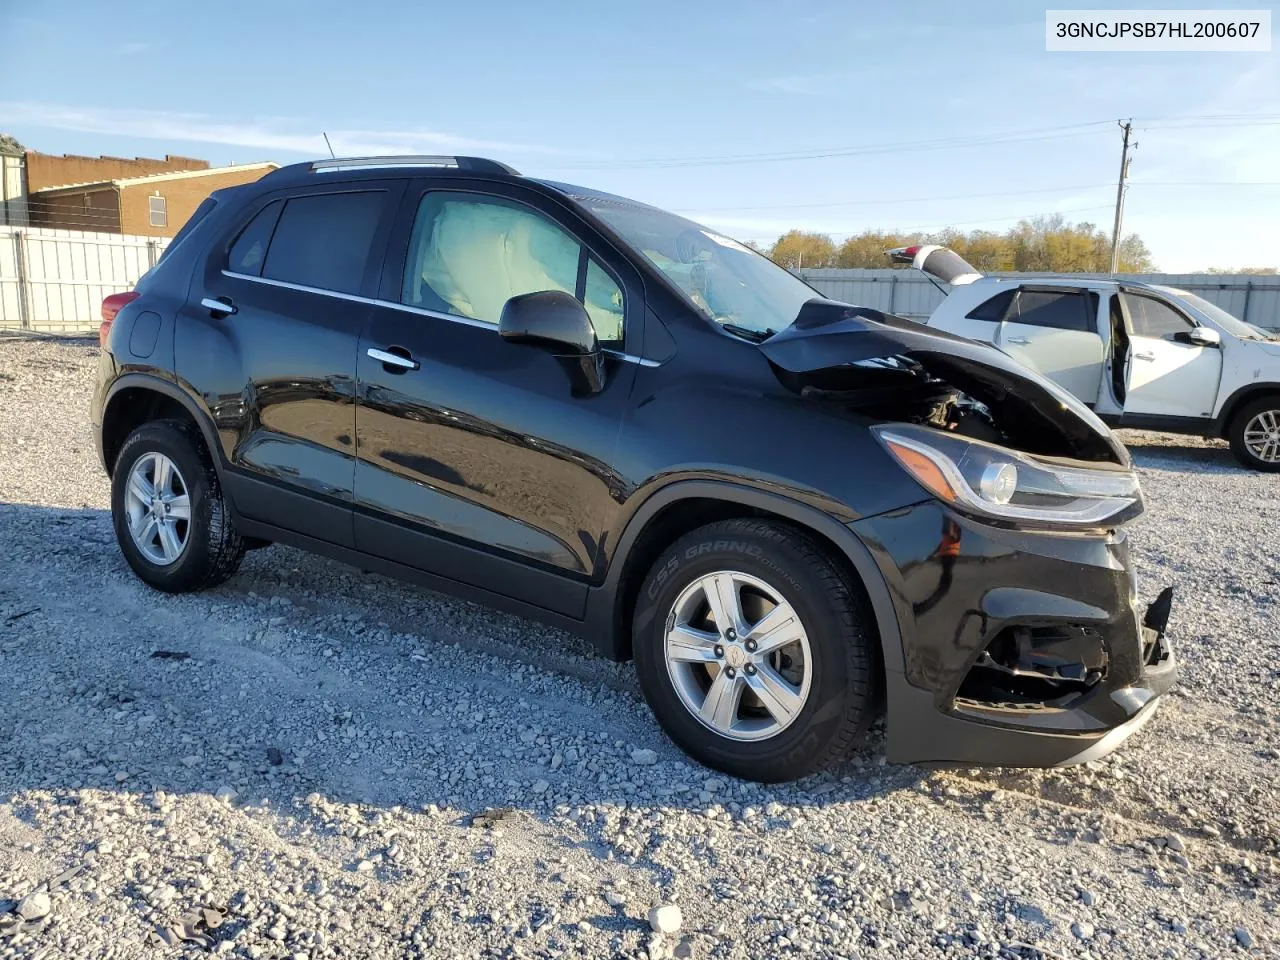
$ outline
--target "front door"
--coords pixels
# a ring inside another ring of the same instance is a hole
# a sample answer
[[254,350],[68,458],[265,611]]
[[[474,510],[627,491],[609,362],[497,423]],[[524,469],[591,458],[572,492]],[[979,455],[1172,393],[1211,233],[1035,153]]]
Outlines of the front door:
[[1012,300],[996,330],[995,344],[1006,353],[1041,373],[1087,404],[1094,405],[1098,399],[1103,367],[1103,341],[1097,330],[1097,295],[1086,291],[1022,286]]
[[301,533],[346,546],[353,544],[351,514],[355,460],[355,389],[357,342],[370,310],[368,295],[376,289],[381,259],[371,254],[384,246],[401,183],[285,192],[266,196],[230,229],[225,243],[215,245],[182,310],[175,347],[177,372],[202,396],[215,423],[224,455],[232,468],[224,478],[236,508],[250,518],[287,526]]
[[1126,386],[1125,413],[1190,418],[1211,418],[1213,413],[1222,368],[1221,349],[1185,342],[1185,336],[1196,325],[1191,319],[1164,300],[1145,294],[1126,291],[1120,294],[1129,332],[1129,347],[1126,368]]
[[[633,334],[644,303],[637,273],[597,233],[526,188],[454,181],[434,190],[426,183],[408,192],[392,239],[380,295],[359,346],[355,531],[357,548],[571,616],[582,615],[616,481],[610,469],[636,368],[621,356],[626,335]],[[551,289],[569,292],[585,303],[603,345],[611,349],[603,391],[577,396],[561,361],[541,347],[508,343],[496,331],[503,304],[513,295]]]

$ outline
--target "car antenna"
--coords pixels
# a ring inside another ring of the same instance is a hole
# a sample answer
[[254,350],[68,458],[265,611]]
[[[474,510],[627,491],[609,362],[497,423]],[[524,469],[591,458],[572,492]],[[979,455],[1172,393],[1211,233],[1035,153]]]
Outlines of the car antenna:
[[322,135],[326,143],[326,145],[330,153],[331,157],[336,159],[336,154],[335,154],[326,132],[322,131]]

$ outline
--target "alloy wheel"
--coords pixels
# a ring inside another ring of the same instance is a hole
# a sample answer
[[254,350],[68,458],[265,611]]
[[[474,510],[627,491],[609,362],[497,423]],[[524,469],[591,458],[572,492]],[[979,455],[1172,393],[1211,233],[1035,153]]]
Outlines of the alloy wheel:
[[1271,464],[1280,463],[1280,410],[1261,410],[1244,426],[1243,441],[1249,452],[1260,461]]
[[782,732],[799,716],[808,699],[812,678],[812,656],[808,637],[798,614],[777,589],[759,578],[737,571],[721,570],[698,578],[679,594],[667,618],[664,652],[668,673],[681,702],[701,723],[721,736],[740,741],[764,740]]
[[159,566],[168,566],[177,561],[186,547],[190,531],[191,508],[188,487],[174,461],[164,454],[153,452],[142,455],[134,464],[130,471],[124,499],[128,528],[134,544],[148,561]]

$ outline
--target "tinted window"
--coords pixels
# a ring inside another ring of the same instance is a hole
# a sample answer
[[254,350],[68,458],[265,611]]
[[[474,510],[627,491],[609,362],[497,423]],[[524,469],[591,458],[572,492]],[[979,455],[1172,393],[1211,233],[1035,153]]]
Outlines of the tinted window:
[[1009,318],[1013,322],[1056,329],[1084,331],[1093,329],[1092,319],[1087,310],[1084,297],[1079,293],[1070,293],[1021,289],[1016,302],[1016,315]]
[[1167,338],[1179,332],[1189,330],[1193,325],[1188,319],[1163,302],[1150,297],[1127,294],[1123,294],[1130,318],[1134,336],[1154,338]]
[[216,206],[216,201],[211,197],[207,197],[202,201],[166,247],[162,250],[159,259],[163,260],[170,252],[189,235],[192,231]]
[[989,299],[973,309],[967,316],[967,318],[992,322],[998,322],[1003,318],[1011,300],[1016,292],[1016,289],[1009,289]]
[[285,202],[274,201],[262,209],[250,222],[241,233],[231,248],[228,260],[228,269],[233,272],[255,276],[260,276],[268,245]]
[[359,292],[374,235],[381,213],[385,195],[381,191],[299,197],[286,200],[267,251],[261,276],[302,285],[350,293]]
[[411,237],[401,298],[403,303],[497,324],[505,301],[516,295],[547,290],[565,291],[584,303],[602,344],[622,341],[623,299],[620,287],[599,264],[590,258],[582,246],[560,227],[531,209],[496,198],[480,198],[444,192],[427,193],[419,207]]

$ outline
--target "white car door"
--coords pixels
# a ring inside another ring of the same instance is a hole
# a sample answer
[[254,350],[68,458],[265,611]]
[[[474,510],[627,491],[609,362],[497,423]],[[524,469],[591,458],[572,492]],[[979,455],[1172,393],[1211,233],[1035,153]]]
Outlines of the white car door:
[[1202,346],[1189,342],[1187,335],[1196,325],[1191,319],[1167,302],[1149,294],[1126,290],[1120,294],[1129,332],[1129,346],[1126,368],[1125,414],[1141,414],[1188,418],[1212,417],[1222,369],[1221,349],[1211,346]]
[[1098,400],[1104,365],[1104,342],[1097,329],[1098,295],[1090,291],[1040,286],[1022,285],[1012,298],[996,330],[994,342],[1000,349],[1046,376],[1087,404],[1094,405]]

